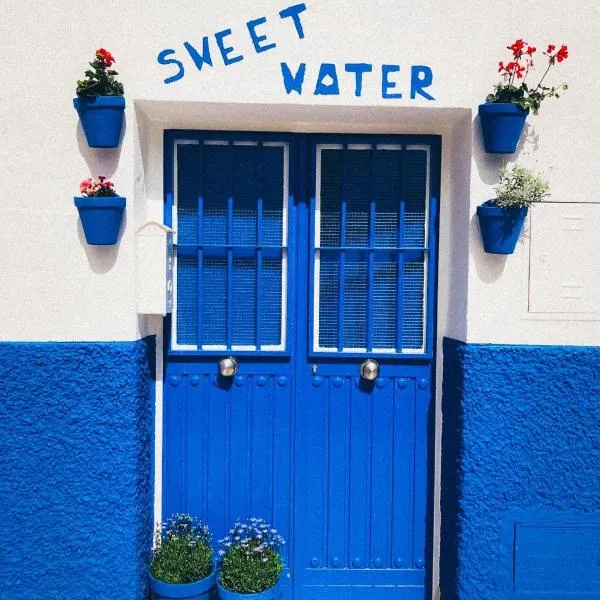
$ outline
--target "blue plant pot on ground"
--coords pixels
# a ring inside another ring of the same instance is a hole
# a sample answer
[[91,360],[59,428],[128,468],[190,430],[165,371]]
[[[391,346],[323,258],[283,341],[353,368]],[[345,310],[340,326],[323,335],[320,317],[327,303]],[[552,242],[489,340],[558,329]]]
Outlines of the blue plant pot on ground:
[[485,152],[490,153],[514,153],[516,149],[529,111],[522,108],[516,104],[510,103],[487,103],[479,106],[479,114],[483,137]]
[[212,573],[207,577],[201,580],[195,582],[183,584],[174,584],[158,580],[152,576],[150,572],[148,573],[150,589],[154,592],[155,600],[184,599],[194,600],[195,599],[208,599],[210,595],[210,591],[214,586],[216,578],[216,569],[213,569]]
[[117,242],[121,225],[123,213],[126,203],[126,198],[119,196],[113,197],[74,197],[74,203],[78,210],[82,226],[87,243],[91,245],[113,245]]
[[477,207],[477,212],[485,253],[499,254],[506,255],[514,252],[523,224],[528,212],[528,208],[518,208],[506,209],[498,207],[493,204],[494,200],[489,200],[482,205]]
[[217,580],[217,587],[220,600],[278,600],[281,598],[282,594],[281,588],[278,581],[273,587],[258,593],[251,594],[240,593],[231,591],[225,588]]
[[113,148],[119,145],[124,116],[125,100],[123,96],[99,96],[95,97],[78,97],[73,100],[74,106],[78,113],[89,146],[93,148]]

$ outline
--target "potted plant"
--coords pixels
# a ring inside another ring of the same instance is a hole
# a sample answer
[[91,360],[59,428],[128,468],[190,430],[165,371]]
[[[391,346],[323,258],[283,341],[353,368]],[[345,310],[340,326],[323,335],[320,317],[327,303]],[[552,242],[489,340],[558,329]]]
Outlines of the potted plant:
[[149,569],[149,585],[157,600],[177,598],[195,599],[208,598],[215,582],[216,572],[213,560],[213,551],[210,545],[211,537],[208,526],[190,515],[177,513],[171,516],[156,532],[155,544]]
[[533,203],[542,201],[549,193],[549,185],[540,175],[526,168],[515,165],[511,167],[505,167],[500,170],[498,184],[495,188],[497,196],[476,208],[485,252],[496,254],[512,254],[514,250],[529,208]]
[[81,182],[80,187],[81,196],[75,196],[74,202],[77,207],[87,243],[91,245],[113,245],[117,242],[126,201],[124,197],[118,196],[114,189],[114,184],[104,176],[100,176],[96,179],[90,177]]
[[75,108],[78,112],[87,141],[89,146],[95,148],[113,148],[119,145],[125,106],[123,85],[114,79],[118,73],[109,68],[114,64],[115,60],[111,53],[101,47],[96,51],[94,60],[89,64],[92,69],[85,71],[86,78],[78,81],[76,91],[77,97],[73,101]]
[[527,77],[534,65],[533,56],[537,50],[522,39],[518,39],[515,43],[507,47],[512,53],[512,60],[506,63],[500,60],[498,72],[502,74],[503,80],[494,86],[494,92],[487,96],[486,103],[479,106],[479,113],[483,136],[485,151],[489,153],[511,153],[515,151],[527,116],[530,108],[536,116],[543,100],[549,97],[559,97],[559,93],[568,87],[565,83],[557,87],[546,87],[543,83],[551,67],[557,62],[561,62],[568,58],[568,47],[562,44],[558,50],[551,43],[543,53],[547,58],[547,65],[545,71],[536,86],[528,86]]
[[283,563],[279,550],[284,541],[277,531],[262,519],[252,518],[247,521],[236,521],[229,533],[220,543],[222,547],[219,551],[220,565],[217,586],[221,600],[272,600],[281,596],[278,585],[283,568]]

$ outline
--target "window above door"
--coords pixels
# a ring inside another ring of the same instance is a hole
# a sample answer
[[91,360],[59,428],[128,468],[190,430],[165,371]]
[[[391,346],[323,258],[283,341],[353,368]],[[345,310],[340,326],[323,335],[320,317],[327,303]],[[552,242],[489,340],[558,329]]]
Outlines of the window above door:
[[[165,135],[165,223],[175,229],[174,308],[170,323],[170,353],[278,355],[290,354],[291,331],[301,337],[309,356],[365,356],[425,358],[432,357],[439,170],[440,145],[438,136],[346,136],[172,131]],[[306,214],[307,230],[295,232],[296,210]],[[304,322],[297,322],[300,303],[304,303]]]
[[345,354],[425,355],[428,350],[428,299],[430,258],[436,230],[431,219],[431,144],[403,142],[399,139],[394,143],[315,143],[315,183],[313,209],[312,279],[314,286],[312,312],[312,334],[311,349],[314,354]]

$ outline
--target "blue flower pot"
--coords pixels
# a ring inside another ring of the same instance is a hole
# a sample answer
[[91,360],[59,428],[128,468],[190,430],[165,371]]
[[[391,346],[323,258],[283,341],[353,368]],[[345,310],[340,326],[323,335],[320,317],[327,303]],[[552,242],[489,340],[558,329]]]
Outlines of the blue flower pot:
[[91,245],[115,245],[118,239],[123,213],[126,203],[125,197],[116,196],[114,197],[74,197],[74,203],[78,210],[82,226],[87,243]]
[[78,97],[73,100],[74,106],[78,113],[89,146],[93,148],[113,148],[119,145],[124,116],[125,100],[123,96],[99,96],[95,97]]
[[514,153],[516,149],[529,111],[522,108],[516,104],[510,103],[487,103],[479,106],[479,114],[483,137],[485,152],[490,153]]
[[241,593],[232,591],[225,588],[217,580],[217,587],[220,600],[278,600],[282,597],[282,592],[278,581],[273,587],[258,593]]
[[216,578],[216,568],[212,572],[208,577],[192,583],[178,584],[169,583],[155,579],[150,572],[148,573],[150,589],[154,592],[155,600],[182,599],[208,599],[211,590],[214,586]]
[[523,224],[528,212],[528,208],[516,208],[506,209],[498,207],[493,204],[494,200],[489,200],[482,205],[477,207],[477,212],[485,253],[499,254],[506,255],[514,252]]

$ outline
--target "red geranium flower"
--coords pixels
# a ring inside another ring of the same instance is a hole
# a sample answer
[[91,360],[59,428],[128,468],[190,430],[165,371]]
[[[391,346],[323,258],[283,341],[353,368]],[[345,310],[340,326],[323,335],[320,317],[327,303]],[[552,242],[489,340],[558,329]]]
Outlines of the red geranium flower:
[[105,48],[101,48],[96,51],[96,56],[102,59],[107,65],[109,68],[115,62],[114,58],[111,53],[104,49]]
[[512,50],[514,57],[519,57],[522,53],[524,48],[527,43],[522,39],[519,39],[509,47],[506,48]]
[[547,54],[551,54],[555,49],[555,45],[549,44],[546,51]]
[[527,54],[532,55],[536,52],[536,47],[530,46],[529,46],[527,50]]
[[568,48],[566,45],[562,45],[556,55],[556,58],[558,62],[562,62],[564,60],[568,58]]

